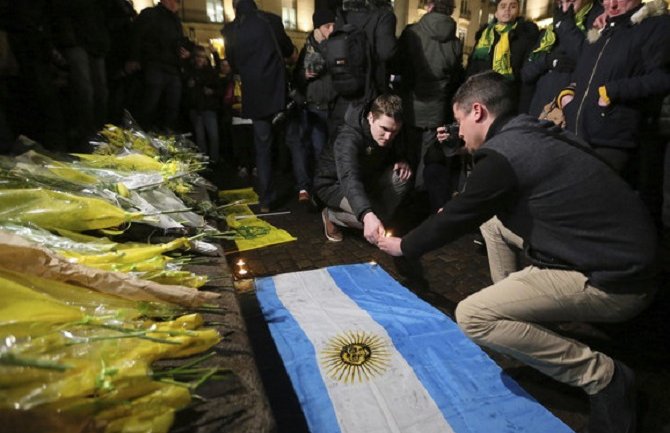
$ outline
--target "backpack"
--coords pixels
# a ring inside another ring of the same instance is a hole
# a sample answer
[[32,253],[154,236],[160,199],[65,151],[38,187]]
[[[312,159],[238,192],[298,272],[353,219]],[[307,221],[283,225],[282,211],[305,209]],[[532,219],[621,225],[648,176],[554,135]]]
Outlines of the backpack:
[[325,50],[326,67],[331,75],[333,88],[337,94],[347,97],[352,97],[366,94],[370,86],[370,77],[371,63],[370,46],[365,31],[349,23],[345,23],[342,27],[335,30],[326,41]]

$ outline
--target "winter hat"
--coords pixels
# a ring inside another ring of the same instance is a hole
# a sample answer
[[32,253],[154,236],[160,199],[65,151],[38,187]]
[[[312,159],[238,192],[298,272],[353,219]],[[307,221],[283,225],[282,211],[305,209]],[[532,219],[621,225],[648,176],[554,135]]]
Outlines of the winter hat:
[[333,12],[328,9],[317,9],[314,13],[312,17],[314,29],[326,24],[335,22],[335,16]]

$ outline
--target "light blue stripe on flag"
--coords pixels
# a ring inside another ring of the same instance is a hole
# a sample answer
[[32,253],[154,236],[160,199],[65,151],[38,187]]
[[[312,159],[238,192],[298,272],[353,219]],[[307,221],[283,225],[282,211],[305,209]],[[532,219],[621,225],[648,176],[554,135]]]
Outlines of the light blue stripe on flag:
[[[448,425],[431,430],[461,433],[566,433],[572,431],[538,403],[502,372],[500,368],[476,345],[464,336],[453,321],[400,285],[378,266],[363,264],[326,268],[340,296],[351,301],[351,306],[333,305],[340,311],[328,312],[330,289],[319,290],[327,284],[316,271],[289,274],[257,280],[257,294],[271,331],[302,406],[311,432],[356,431],[355,424],[348,425],[346,418],[352,405],[333,403],[332,398],[347,397],[348,385],[338,384],[325,375],[324,363],[319,360],[319,352],[323,351],[324,342],[314,336],[329,326],[344,333],[352,326],[362,331],[367,317],[384,329],[390,340],[393,351],[402,357],[434,403]],[[389,389],[375,383],[402,377],[405,389],[411,381],[399,368],[393,367],[380,377],[369,380],[374,386],[352,389],[352,399],[364,400],[362,393]],[[375,431],[404,431],[404,427],[393,427],[394,403],[375,395],[370,399],[384,406],[378,411],[370,409],[369,414],[379,412],[391,427]],[[322,318],[317,331],[302,332],[301,325],[308,328],[304,313],[297,310],[304,307],[313,310],[307,316]],[[342,309],[362,311],[347,311],[351,316],[341,324],[333,322],[343,314]],[[282,293],[278,294],[275,282],[280,282]],[[425,425],[412,431],[426,431]],[[402,402],[402,396],[389,399]],[[396,392],[401,393],[405,390],[400,387]],[[418,411],[408,410],[410,415]]]
[[320,373],[314,347],[293,317],[285,308],[277,296],[276,289],[272,278],[262,278],[256,280],[257,296],[271,333],[297,395],[307,422],[312,432],[337,433],[341,432],[323,380]]

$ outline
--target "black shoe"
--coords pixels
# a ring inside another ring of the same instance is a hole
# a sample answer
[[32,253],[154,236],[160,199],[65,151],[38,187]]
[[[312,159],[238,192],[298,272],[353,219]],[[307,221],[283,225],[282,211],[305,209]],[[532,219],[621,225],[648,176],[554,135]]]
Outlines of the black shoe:
[[634,388],[635,376],[634,371],[619,361],[614,361],[615,370],[611,381],[606,387],[596,394],[590,397],[591,412],[589,420],[589,433],[634,433],[636,426],[635,392]]

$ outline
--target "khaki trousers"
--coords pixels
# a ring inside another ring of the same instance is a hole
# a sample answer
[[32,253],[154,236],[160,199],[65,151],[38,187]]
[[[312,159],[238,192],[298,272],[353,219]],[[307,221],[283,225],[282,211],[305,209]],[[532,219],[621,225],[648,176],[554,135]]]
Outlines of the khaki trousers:
[[506,228],[495,216],[480,227],[486,243],[493,284],[470,296],[461,302],[456,309],[456,319],[462,331],[478,344],[508,355],[563,383],[583,388],[587,394],[595,394],[609,384],[614,371],[613,359],[577,341],[560,335],[542,326],[537,323],[578,321],[589,322],[619,322],[633,317],[648,305],[652,297],[651,293],[622,294],[606,292],[590,285],[586,276],[576,271],[546,269],[530,266],[518,271],[518,254],[522,248],[523,240]]

